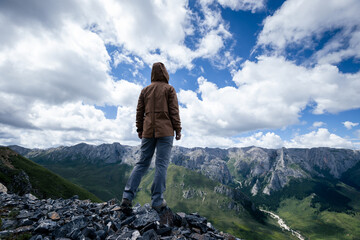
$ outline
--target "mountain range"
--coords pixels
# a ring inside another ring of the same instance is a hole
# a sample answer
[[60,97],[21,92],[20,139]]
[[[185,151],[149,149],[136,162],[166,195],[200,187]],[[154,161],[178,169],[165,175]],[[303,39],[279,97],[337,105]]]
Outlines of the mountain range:
[[[256,147],[222,149],[216,148],[187,148],[175,146],[172,151],[171,162],[179,166],[183,166],[188,169],[197,171],[210,178],[225,184],[237,185],[241,188],[250,188],[251,194],[256,195],[260,193],[268,195],[285,187],[291,180],[296,179],[327,178],[339,179],[343,180],[353,187],[360,188],[359,181],[348,177],[350,170],[359,167],[360,159],[360,151],[356,150],[328,148],[296,149],[289,149],[285,148],[277,149],[267,149]],[[83,143],[74,146],[45,149],[29,149],[16,146],[9,146],[14,150],[20,154],[36,162],[45,164],[64,163],[74,162],[79,163],[87,163],[104,165],[111,164],[126,164],[131,166],[135,165],[140,153],[138,146],[134,147],[122,145],[118,143],[108,144],[104,144],[96,146]],[[353,174],[357,175],[356,171],[352,170]]]

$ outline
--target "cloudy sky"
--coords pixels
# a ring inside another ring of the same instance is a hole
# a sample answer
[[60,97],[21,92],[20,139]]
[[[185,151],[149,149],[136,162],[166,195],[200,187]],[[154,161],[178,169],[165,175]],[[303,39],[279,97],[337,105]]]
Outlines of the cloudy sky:
[[292,147],[316,147],[321,146],[360,149],[360,0],[354,0],[176,0],[26,0],[0,0],[0,145],[16,144],[32,148],[37,147],[41,148],[76,144],[82,142],[94,144],[118,142],[128,145],[139,145],[135,127],[135,112],[137,99],[142,88],[150,83],[151,63],[163,61],[170,73],[170,82],[177,91],[183,128],[183,139],[175,144],[188,147],[238,147],[254,145],[269,148]]

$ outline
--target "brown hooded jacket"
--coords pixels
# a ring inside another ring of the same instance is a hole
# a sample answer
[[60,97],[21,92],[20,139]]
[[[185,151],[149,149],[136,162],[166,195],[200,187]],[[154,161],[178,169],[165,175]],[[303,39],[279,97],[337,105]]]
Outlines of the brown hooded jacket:
[[137,107],[136,122],[137,132],[142,132],[142,137],[145,138],[174,136],[174,131],[181,133],[181,126],[178,102],[175,89],[169,84],[169,75],[163,63],[158,62],[153,64],[151,75],[151,84],[143,89],[140,94]]

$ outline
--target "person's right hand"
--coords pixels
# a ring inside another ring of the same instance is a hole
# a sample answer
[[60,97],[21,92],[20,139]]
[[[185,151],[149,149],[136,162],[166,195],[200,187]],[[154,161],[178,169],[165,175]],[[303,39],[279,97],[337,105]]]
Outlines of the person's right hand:
[[179,133],[176,133],[176,137],[175,138],[176,140],[180,140],[181,138],[181,132],[177,132]]
[[142,132],[138,132],[138,136],[141,140],[142,138]]

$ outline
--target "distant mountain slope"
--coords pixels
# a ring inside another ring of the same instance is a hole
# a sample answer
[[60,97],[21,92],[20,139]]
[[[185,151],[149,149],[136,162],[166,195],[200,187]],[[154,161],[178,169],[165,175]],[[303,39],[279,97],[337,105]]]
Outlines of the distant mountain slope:
[[359,191],[360,191],[360,162],[358,162],[355,166],[349,169],[345,172],[342,175],[341,180],[347,184],[355,188]]
[[[189,169],[198,171],[211,178],[225,184],[237,184],[242,187],[250,188],[253,195],[260,193],[268,195],[275,191],[282,189],[293,178],[300,179],[316,177],[327,177],[340,179],[344,173],[360,162],[360,155],[359,151],[345,149],[323,148],[301,149],[267,149],[256,147],[222,149],[204,148],[186,148],[174,146],[172,152],[171,162],[177,165],[185,167]],[[134,165],[139,157],[139,146],[135,147],[125,146],[118,143],[108,144],[104,144],[96,146],[82,143],[74,146],[53,148],[43,150],[39,149],[28,149],[17,146],[9,146],[14,150],[26,157],[41,164],[48,164],[68,162],[99,164],[123,164]],[[353,174],[357,174],[357,172],[347,174],[351,179]]]
[[[359,181],[360,155],[359,151],[345,149],[323,148],[301,149],[267,149],[256,147],[222,149],[214,148],[186,148],[174,146],[172,152],[171,162],[176,165],[183,166],[189,169],[197,171],[210,178],[224,184],[240,187],[251,195],[269,195],[282,189],[295,179],[300,180],[318,178],[343,180],[352,186],[359,187]],[[106,184],[111,185],[110,180],[106,183],[93,187],[92,192],[99,194],[106,200],[119,189],[123,189],[125,183],[117,178],[118,175],[125,176],[130,168],[125,169],[127,165],[133,166],[139,157],[139,147],[124,146],[118,143],[108,144],[103,144],[96,146],[82,143],[74,146],[53,148],[43,150],[39,149],[28,149],[17,146],[9,146],[21,154],[67,178],[72,177],[72,180],[88,189],[92,187],[87,183],[85,173],[89,176],[96,174],[99,166],[112,165],[121,170],[98,173],[110,179],[118,179],[115,183],[117,188],[105,194]]]
[[229,174],[233,183],[241,187],[250,189],[252,195],[263,194],[269,195],[283,188],[289,183],[291,179],[306,179],[315,177],[326,178],[340,179],[343,173],[352,168],[360,161],[360,155],[359,151],[344,149],[323,148],[301,149],[288,149],[284,148],[278,149],[267,149],[255,147],[250,147],[246,148],[233,148],[225,150],[219,149],[206,149],[201,148],[191,149],[175,149],[172,160],[176,165],[181,165],[191,169],[198,170],[214,179],[218,179],[223,183],[230,183]]
[[135,164],[138,153],[139,147],[132,147],[119,144],[119,143],[95,145],[91,145],[83,143],[79,144],[65,147],[63,146],[55,148],[43,149],[32,149],[24,148],[16,145],[8,146],[13,150],[26,157],[40,163],[49,162],[56,162],[60,163],[67,162],[86,163],[97,164],[102,164],[125,163],[131,165]]
[[48,197],[57,198],[61,197],[64,198],[69,198],[77,194],[82,199],[90,199],[94,201],[99,201],[101,200],[84,189],[70,182],[51,172],[47,169],[21,156],[12,150],[6,147],[0,147],[0,182],[4,184],[10,192],[18,194],[32,193],[40,198],[50,198]]

